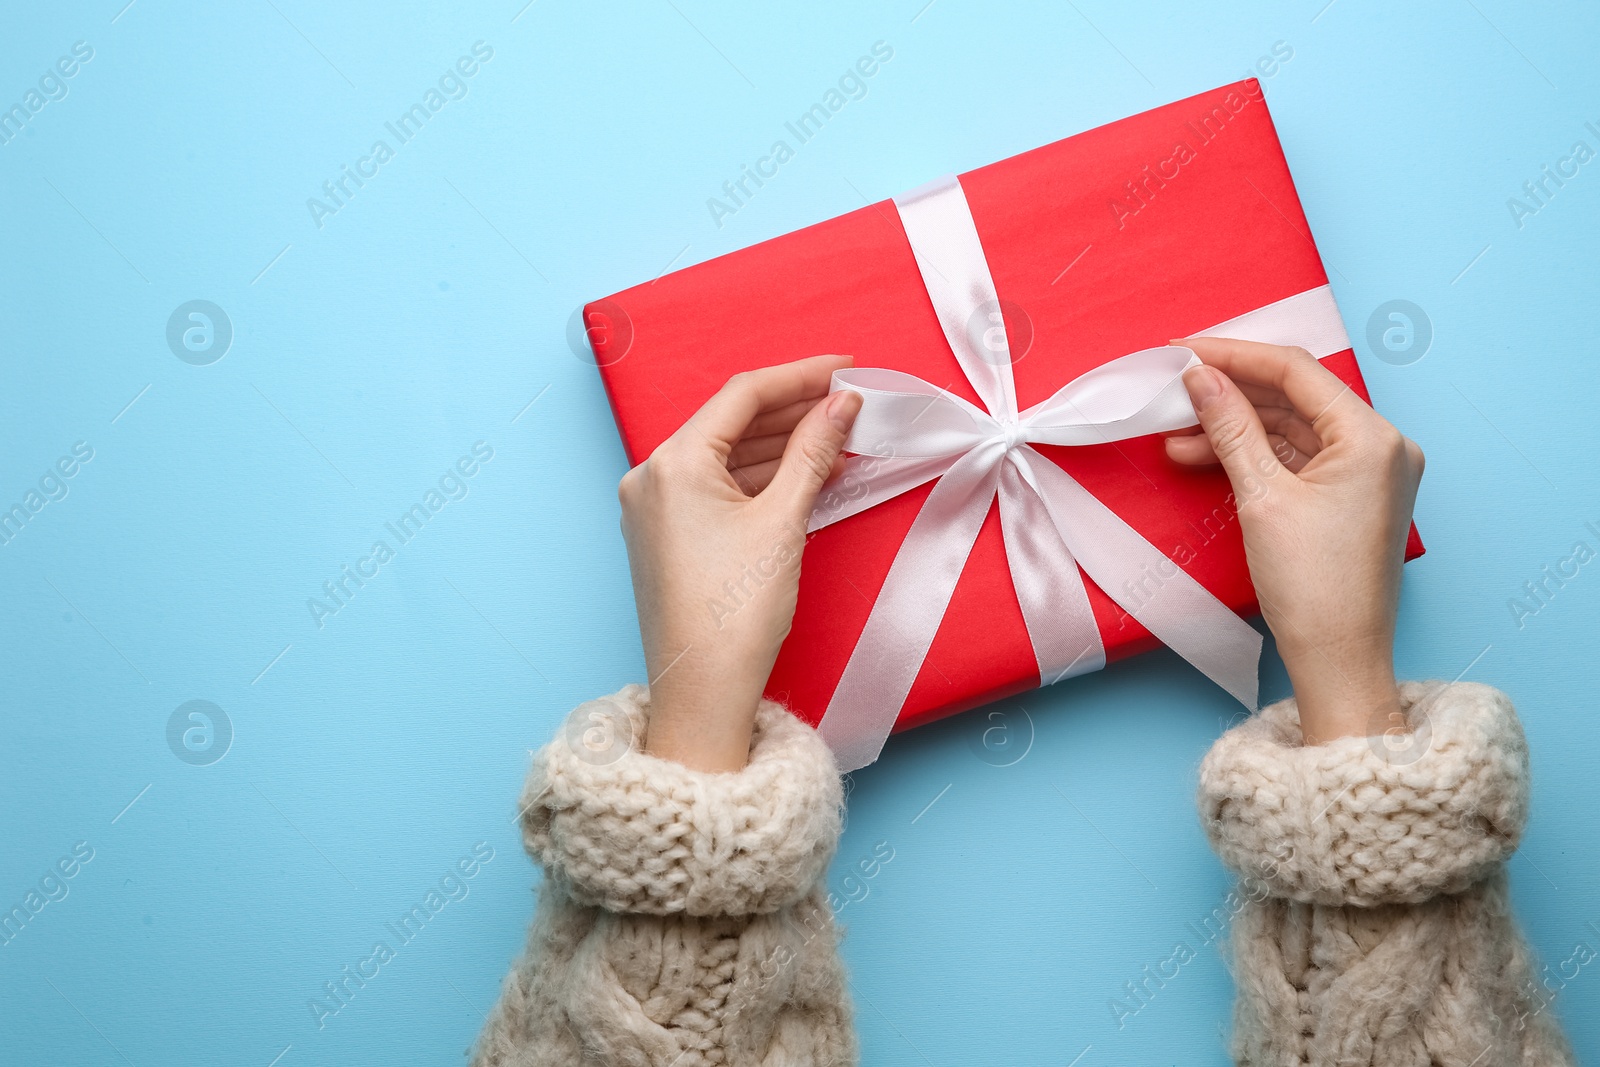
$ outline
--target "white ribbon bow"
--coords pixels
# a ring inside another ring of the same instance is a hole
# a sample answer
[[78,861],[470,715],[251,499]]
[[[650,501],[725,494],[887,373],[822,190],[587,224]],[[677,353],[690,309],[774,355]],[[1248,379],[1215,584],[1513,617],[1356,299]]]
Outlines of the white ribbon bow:
[[[845,468],[820,498],[808,525],[814,531],[938,478],[904,540],[818,728],[845,772],[875,762],[923,663],[991,504],[997,495],[1008,563],[1043,685],[1105,666],[1105,652],[1078,567],[1150,632],[1253,710],[1261,635],[1032,445],[1093,445],[1190,427],[1198,421],[1180,376],[1199,361],[1189,349],[1173,346],[1143,350],[1109,362],[1073,380],[1044,402],[1018,412],[1008,344],[990,271],[960,182],[951,175],[894,200],[946,340],[987,411],[903,371],[863,368],[836,372],[832,388],[858,391],[865,401],[847,440]],[[1206,333],[1306,347],[1319,357],[1350,347],[1330,293],[1325,285],[1229,321]],[[977,337],[974,323],[992,323]]]

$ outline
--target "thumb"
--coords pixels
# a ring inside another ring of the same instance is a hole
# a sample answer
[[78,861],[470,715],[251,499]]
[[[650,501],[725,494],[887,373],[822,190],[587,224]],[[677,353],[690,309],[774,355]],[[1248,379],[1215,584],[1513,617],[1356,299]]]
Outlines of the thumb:
[[862,395],[848,390],[841,390],[832,394],[813,407],[792,432],[772,482],[762,495],[771,497],[802,522],[810,513],[821,488],[829,476],[862,403]]
[[1243,500],[1249,487],[1280,464],[1253,405],[1228,376],[1210,366],[1197,366],[1186,372],[1183,379],[1202,426],[1237,495]]

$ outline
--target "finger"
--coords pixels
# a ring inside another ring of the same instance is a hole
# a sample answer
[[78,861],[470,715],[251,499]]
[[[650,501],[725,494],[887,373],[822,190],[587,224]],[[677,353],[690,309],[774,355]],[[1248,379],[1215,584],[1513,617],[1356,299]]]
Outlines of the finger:
[[804,399],[819,397],[827,393],[833,372],[852,366],[851,356],[818,356],[741,373],[730,379],[689,421],[674,437],[688,432],[709,441],[725,455],[745,433],[752,422],[759,414],[784,408]]
[[[769,485],[781,464],[781,459],[774,459],[742,467],[732,468],[729,472],[735,482],[747,496],[755,496]],[[836,458],[829,476],[830,478],[840,473],[844,466],[844,455]]]
[[[1181,464],[1192,466],[1213,466],[1220,462],[1208,437],[1203,434],[1197,436],[1174,437],[1167,440],[1167,451],[1170,458]],[[1302,450],[1282,434],[1269,432],[1267,436],[1268,443],[1278,461],[1297,474],[1316,455]]]
[[766,461],[730,469],[730,474],[747,496],[754,496],[765,490],[772,480],[780,466],[781,459],[775,458]]
[[1268,441],[1278,461],[1292,472],[1297,474],[1315,457],[1299,449],[1283,435],[1268,433]]
[[[1257,405],[1256,412],[1269,436],[1285,441],[1307,461],[1321,451],[1321,443],[1314,431],[1298,414],[1288,408]],[[1216,463],[1217,459],[1203,428],[1195,427],[1168,437],[1168,453],[1174,460],[1184,463]]]
[[763,498],[771,496],[787,509],[795,521],[803,521],[810,514],[820,489],[833,470],[849,430],[862,405],[862,395],[850,390],[842,390],[831,395],[826,402],[817,406],[794,430],[772,481]]
[[1292,410],[1292,404],[1281,390],[1274,388],[1236,379],[1235,383],[1249,400],[1259,408],[1266,407],[1280,407]]
[[1167,455],[1176,462],[1186,465],[1201,466],[1218,464],[1219,460],[1207,436],[1202,432],[1197,435],[1172,436],[1167,438],[1165,443]]
[[1257,406],[1257,413],[1269,435],[1277,435],[1285,440],[1307,459],[1314,457],[1322,450],[1322,443],[1311,426],[1296,413],[1288,409]]
[[1347,385],[1304,350],[1230,339],[1210,338],[1193,338],[1175,342],[1194,351],[1202,361],[1238,381],[1263,386],[1281,391],[1291,406],[1316,430],[1321,441],[1329,445],[1343,435],[1359,432],[1376,414],[1352,392]]
[[1242,498],[1246,489],[1279,465],[1256,410],[1227,375],[1210,366],[1193,367],[1184,374],[1184,383],[1189,392],[1211,447],[1227,473],[1236,493]]
[[790,435],[789,431],[758,436],[747,436],[738,441],[731,450],[727,462],[730,468],[745,467],[758,463],[778,458],[782,455]]
[[759,436],[776,433],[786,433],[792,430],[811,409],[824,398],[825,394],[803,399],[773,411],[758,414],[745,431],[744,437]]
[[1240,390],[1258,409],[1276,407],[1292,410],[1292,405],[1286,396],[1279,390],[1273,388],[1235,379],[1235,384]]
[[[1270,431],[1275,427],[1295,422],[1310,430],[1309,425],[1292,409],[1285,406],[1258,403],[1252,400],[1252,404],[1256,409],[1258,415]],[[1183,436],[1204,435],[1204,429],[1197,424],[1170,432],[1169,437]],[[1248,393],[1242,388],[1241,383],[1234,383],[1249,399]]]

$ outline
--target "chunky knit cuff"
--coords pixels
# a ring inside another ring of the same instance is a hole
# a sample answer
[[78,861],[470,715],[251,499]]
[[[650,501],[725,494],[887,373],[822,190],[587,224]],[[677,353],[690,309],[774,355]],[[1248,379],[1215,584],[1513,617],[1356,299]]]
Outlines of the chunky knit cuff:
[[1248,882],[1261,884],[1268,894],[1316,904],[1365,906],[1421,902],[1436,895],[1458,892],[1481,880],[1515,851],[1528,810],[1528,752],[1520,724],[1507,697],[1486,685],[1405,682],[1400,689],[1412,734],[1346,738],[1315,746],[1304,746],[1295,701],[1275,703],[1217,740],[1201,765],[1199,803],[1205,831],[1222,860]]
[[558,736],[537,753],[522,796],[524,845],[552,880],[578,902],[619,912],[713,916],[772,912],[796,903],[824,874],[842,828],[842,785],[833,757],[818,735],[778,704],[763,700],[758,711],[748,766],[734,773],[702,772],[643,752],[650,707],[645,687],[636,685],[578,707]]

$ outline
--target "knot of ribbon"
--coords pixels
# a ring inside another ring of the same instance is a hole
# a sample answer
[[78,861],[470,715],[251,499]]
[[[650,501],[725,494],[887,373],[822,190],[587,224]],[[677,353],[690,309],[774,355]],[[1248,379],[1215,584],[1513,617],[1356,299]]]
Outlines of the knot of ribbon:
[[[1105,650],[1084,585],[1083,574],[1166,644],[1250,708],[1256,703],[1261,635],[1032,445],[1093,445],[1195,426],[1197,419],[1181,378],[1198,360],[1189,349],[1168,345],[1121,356],[1074,379],[1044,401],[1019,412],[1008,345],[993,281],[961,184],[951,175],[894,200],[943,334],[983,408],[905,372],[862,367],[835,373],[832,386],[861,393],[864,402],[844,447],[850,456],[813,511],[808,528],[814,531],[937,479],[898,552],[818,728],[845,772],[874,763],[920,671],[982,525],[997,497],[1009,568],[1043,685],[1105,666]],[[1324,285],[1228,321],[1206,333],[1306,347],[1319,357],[1350,347],[1330,293]],[[973,322],[994,323],[976,336]],[[1151,594],[1146,575],[1160,583]]]

